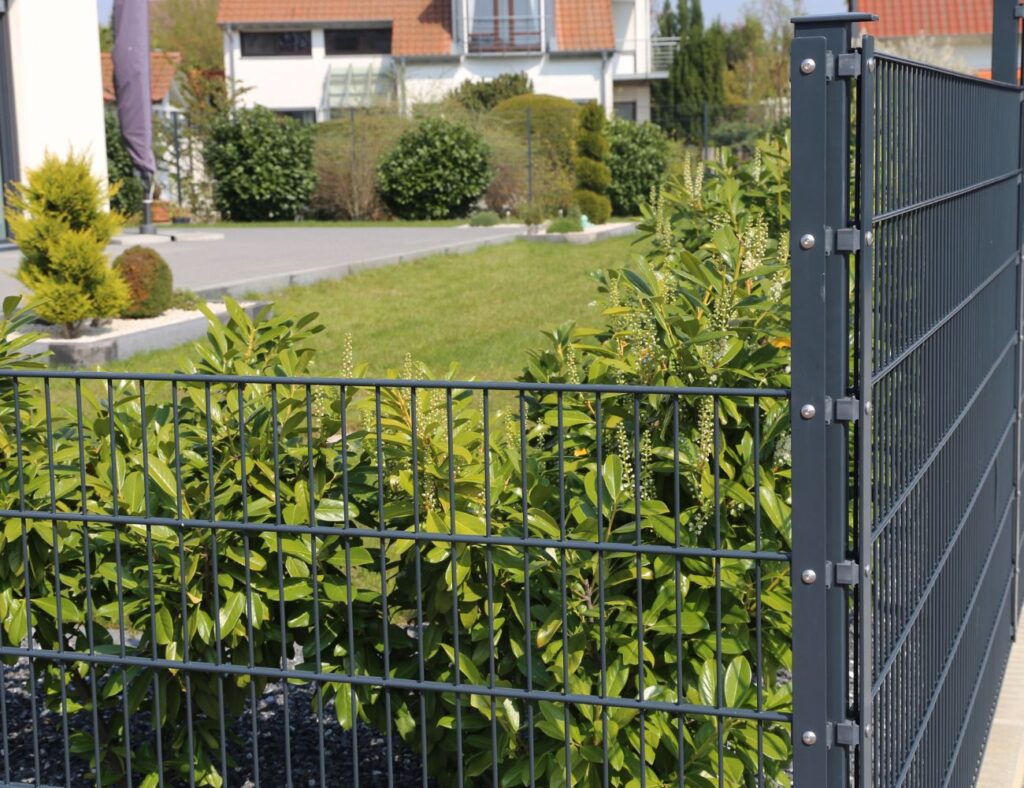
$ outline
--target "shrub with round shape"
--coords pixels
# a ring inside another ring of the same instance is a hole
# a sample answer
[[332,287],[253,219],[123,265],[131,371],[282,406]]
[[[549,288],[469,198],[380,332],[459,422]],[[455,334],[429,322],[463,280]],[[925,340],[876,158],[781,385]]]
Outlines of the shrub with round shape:
[[608,191],[615,215],[626,216],[638,215],[641,204],[649,198],[652,188],[658,187],[664,182],[668,168],[669,152],[668,140],[661,128],[651,123],[638,123],[617,119],[609,123],[608,132],[610,148],[606,161],[611,171],[611,183]]
[[580,108],[570,100],[554,96],[540,94],[516,96],[499,103],[490,114],[493,119],[504,124],[522,138],[526,139],[527,113],[529,108],[535,154],[548,157],[552,162],[566,168],[571,168],[574,160],[576,126]]
[[489,150],[482,136],[464,124],[436,117],[422,120],[402,135],[394,149],[382,160],[378,170],[378,183],[382,199],[396,217],[404,219],[443,219],[466,216],[484,193],[490,181]]
[[469,224],[474,227],[487,227],[494,226],[500,223],[500,217],[496,212],[490,211],[483,211],[473,215],[470,219]]
[[225,218],[238,221],[292,220],[306,209],[315,184],[312,129],[291,118],[281,117],[261,106],[250,109],[241,109],[220,118],[213,124],[209,141],[204,148],[204,161],[215,182],[215,205]]
[[603,224],[609,220],[612,212],[611,203],[608,197],[585,189],[579,189],[574,194],[575,202],[581,213],[586,216],[592,224]]
[[121,313],[122,318],[149,318],[158,316],[171,307],[173,296],[173,283],[171,269],[161,256],[150,247],[134,246],[122,253],[113,263],[114,270],[118,272],[128,287],[130,300]]

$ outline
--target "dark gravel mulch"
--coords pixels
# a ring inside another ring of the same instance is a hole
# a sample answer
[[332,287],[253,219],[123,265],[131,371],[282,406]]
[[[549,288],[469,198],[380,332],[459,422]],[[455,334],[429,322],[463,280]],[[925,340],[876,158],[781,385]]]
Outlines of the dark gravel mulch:
[[[70,780],[65,779],[64,733],[61,715],[45,709],[40,689],[35,692],[35,723],[34,727],[28,664],[22,661],[15,668],[5,667],[3,693],[6,728],[3,732],[6,745],[0,744],[0,783],[54,786],[92,786],[92,773],[86,760],[70,756]],[[313,708],[313,688],[289,685],[288,696],[291,784],[296,788],[353,785],[352,733],[340,727],[329,704],[323,716],[323,753],[326,779],[321,783],[319,726]],[[229,772],[225,785],[249,788],[257,785],[254,763],[258,763],[260,786],[276,788],[288,785],[284,730],[284,699],[279,685],[270,685],[258,702],[258,761],[253,753],[251,707],[228,725],[228,746]],[[387,744],[385,736],[361,724],[356,727],[360,785],[372,788],[388,785]],[[421,786],[421,760],[393,736],[393,776],[395,786]],[[132,742],[153,741],[148,712],[140,712],[131,719]],[[68,716],[68,731],[91,731],[91,713],[81,712]],[[165,775],[165,785],[178,785],[171,775]],[[37,776],[35,748],[40,752]],[[135,785],[142,779],[136,775]]]

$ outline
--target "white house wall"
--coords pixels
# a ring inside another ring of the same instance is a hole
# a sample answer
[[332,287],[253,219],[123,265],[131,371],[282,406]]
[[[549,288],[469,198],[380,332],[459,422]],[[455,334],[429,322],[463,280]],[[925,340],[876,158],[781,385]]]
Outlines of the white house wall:
[[610,103],[611,88],[610,71],[606,78],[605,89],[602,93],[602,60],[600,56],[580,57],[556,57],[547,56],[524,58],[495,57],[491,58],[466,58],[461,61],[416,63],[407,61],[404,71],[404,81],[406,102],[413,104],[439,100],[452,89],[467,81],[490,80],[502,74],[525,73],[532,81],[536,93],[554,95],[580,102],[591,101]]
[[107,167],[97,4],[86,0],[8,0],[8,12],[20,177],[24,179],[26,171],[39,166],[48,151],[64,157],[72,150],[91,155],[94,174],[106,180]]

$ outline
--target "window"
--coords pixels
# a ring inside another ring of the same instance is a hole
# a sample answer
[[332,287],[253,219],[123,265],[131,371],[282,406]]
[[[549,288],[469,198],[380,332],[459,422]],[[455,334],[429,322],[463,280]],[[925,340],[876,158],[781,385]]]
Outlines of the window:
[[471,52],[493,52],[542,51],[540,5],[539,0],[472,0],[472,17],[470,21],[469,48]]
[[280,116],[287,117],[297,120],[306,125],[312,125],[316,123],[316,111],[313,109],[290,109],[288,110],[274,110],[275,114]]
[[349,55],[390,54],[392,43],[392,31],[390,27],[325,30],[325,49],[326,55]]
[[624,120],[635,122],[637,118],[637,102],[622,101],[614,103],[614,108],[616,116]]
[[311,56],[311,31],[282,31],[280,32],[241,32],[241,53],[243,57],[307,56]]

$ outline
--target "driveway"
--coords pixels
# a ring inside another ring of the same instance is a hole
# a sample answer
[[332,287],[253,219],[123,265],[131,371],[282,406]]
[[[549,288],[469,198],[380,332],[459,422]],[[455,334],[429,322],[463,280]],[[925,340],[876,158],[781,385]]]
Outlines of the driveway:
[[[171,266],[176,288],[187,289],[211,297],[226,294],[241,296],[251,292],[267,292],[298,284],[308,284],[322,279],[339,278],[359,269],[387,265],[441,253],[467,252],[483,246],[510,242],[523,233],[523,228],[497,226],[489,228],[424,228],[402,227],[340,228],[234,228],[214,231],[223,236],[223,240],[194,240],[164,243],[155,247]],[[0,297],[23,291],[21,285],[13,278],[20,256],[17,250],[0,251]],[[113,245],[109,251],[113,257],[125,248]],[[182,238],[199,231],[182,230]]]

